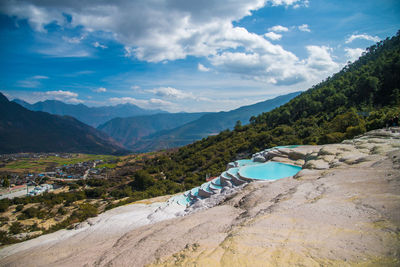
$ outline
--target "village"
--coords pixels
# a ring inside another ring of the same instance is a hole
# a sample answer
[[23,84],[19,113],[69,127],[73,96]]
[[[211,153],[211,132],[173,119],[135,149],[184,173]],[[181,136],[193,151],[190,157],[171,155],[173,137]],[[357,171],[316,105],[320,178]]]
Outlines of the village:
[[0,184],[2,187],[0,190],[0,199],[24,196],[34,196],[63,187],[59,182],[77,181],[82,179],[95,178],[99,179],[106,178],[106,167],[101,167],[103,163],[112,164],[118,160],[109,160],[97,159],[85,160],[68,164],[58,164],[51,162],[45,167],[45,171],[35,171],[28,168],[23,172],[14,172],[6,168],[8,164],[22,160],[45,160],[50,158],[63,159],[67,160],[74,158],[75,154],[63,153],[19,153],[15,154],[6,154],[0,155]]

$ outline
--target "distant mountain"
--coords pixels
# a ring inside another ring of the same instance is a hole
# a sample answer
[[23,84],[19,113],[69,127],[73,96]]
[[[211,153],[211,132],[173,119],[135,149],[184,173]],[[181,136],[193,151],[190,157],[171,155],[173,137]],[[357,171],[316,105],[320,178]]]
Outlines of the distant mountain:
[[30,110],[35,111],[42,111],[57,115],[68,115],[94,127],[104,123],[109,120],[119,117],[127,117],[160,113],[166,113],[166,112],[158,109],[154,110],[146,110],[132,104],[122,104],[114,106],[89,107],[82,104],[67,104],[63,102],[55,100],[48,100],[31,104],[19,99],[12,100],[13,101]]
[[52,115],[45,112],[31,111],[14,102],[10,102],[4,95],[0,93],[0,154],[8,153],[27,152],[62,152],[104,154],[116,154],[128,152],[107,135],[71,117],[67,116]]
[[99,126],[98,129],[103,131],[125,146],[128,147],[134,147],[135,143],[144,137],[159,131],[172,129],[199,118],[200,117],[208,113],[166,113],[162,114],[158,114],[125,118],[115,118]]
[[148,136],[133,144],[124,142],[125,146],[135,151],[152,151],[182,146],[211,135],[217,134],[223,130],[228,129],[233,129],[237,121],[241,121],[243,125],[247,124],[252,116],[256,116],[264,112],[267,112],[286,103],[301,93],[302,92],[296,92],[285,95],[279,96],[275,98],[247,106],[244,106],[234,110],[226,112],[209,113],[204,115],[197,119],[187,123],[174,129],[161,131]]

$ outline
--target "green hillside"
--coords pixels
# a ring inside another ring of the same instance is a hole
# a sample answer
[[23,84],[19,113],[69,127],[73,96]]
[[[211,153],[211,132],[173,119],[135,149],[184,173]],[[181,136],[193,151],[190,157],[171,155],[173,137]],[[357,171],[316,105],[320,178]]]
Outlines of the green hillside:
[[[206,174],[217,175],[224,170],[227,163],[235,159],[247,156],[262,149],[278,145],[299,144],[321,144],[339,142],[372,129],[384,127],[389,118],[400,112],[400,31],[396,36],[380,42],[368,48],[366,53],[355,62],[348,65],[341,71],[293,99],[286,104],[269,112],[251,118],[251,124],[245,126],[237,125],[233,131],[226,130],[215,136],[212,136],[181,148],[177,151],[147,161],[144,172],[158,176],[165,176],[167,180],[171,180],[187,189],[204,182]],[[154,181],[152,186],[145,191],[154,195],[168,193],[168,188],[164,186],[165,180]]]

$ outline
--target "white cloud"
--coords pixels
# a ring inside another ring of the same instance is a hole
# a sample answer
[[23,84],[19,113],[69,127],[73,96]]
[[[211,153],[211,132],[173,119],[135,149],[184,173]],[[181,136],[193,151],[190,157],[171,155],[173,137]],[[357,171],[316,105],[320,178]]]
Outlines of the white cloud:
[[70,91],[56,90],[58,91],[35,92],[34,91],[35,98],[39,100],[56,100],[74,104],[82,103],[85,101],[78,99],[78,94]]
[[114,105],[119,104],[127,104],[127,103],[136,105],[142,108],[149,109],[165,108],[169,108],[174,105],[173,103],[160,99],[155,98],[147,99],[138,99],[130,97],[123,97],[117,98],[119,97],[115,97],[108,100]]
[[308,24],[305,24],[298,26],[298,28],[300,31],[307,32],[311,32],[310,28],[309,30],[309,25]]
[[362,39],[375,42],[379,42],[380,40],[381,39],[377,36],[372,36],[365,34],[360,34],[356,35],[352,34],[345,42],[346,43],[350,43],[357,39]]
[[344,48],[344,51],[345,49],[347,59],[352,62],[358,59],[365,50],[360,48]]
[[[93,32],[104,32],[112,36],[124,46],[126,56],[149,62],[166,62],[172,60],[183,59],[188,56],[205,57],[209,60],[211,66],[218,71],[237,74],[242,78],[282,85],[294,84],[303,81],[308,81],[316,75],[315,67],[327,69],[334,64],[333,59],[325,66],[315,58],[315,53],[311,53],[308,59],[302,60],[279,45],[273,44],[265,38],[278,38],[279,32],[288,32],[289,28],[279,25],[272,26],[266,36],[252,33],[242,27],[234,26],[233,22],[239,20],[266,5],[281,5],[285,6],[302,5],[307,6],[309,1],[289,0],[265,0],[189,1],[168,0],[155,2],[151,1],[141,1],[119,0],[112,1],[100,0],[95,2],[89,1],[62,1],[16,0],[7,2],[0,7],[1,12],[21,18],[27,19],[35,29],[40,30],[47,24],[54,21],[62,26],[75,27],[80,26],[89,35]],[[161,97],[181,99],[197,98],[192,95],[171,87],[175,91],[162,87],[147,91]],[[47,48],[41,52],[51,55],[90,56],[89,52],[83,49],[70,49],[71,44],[67,46],[57,47],[57,52]],[[67,22],[64,18],[63,13],[69,14],[72,18],[71,22]],[[209,69],[199,63],[198,70],[204,70]],[[302,30],[309,30],[307,25],[302,25]]]
[[49,79],[49,77],[47,76],[40,75],[36,75],[31,78],[36,79],[40,79],[38,80],[43,79]]
[[18,81],[17,84],[18,87],[29,88],[36,88],[40,86],[42,84],[39,81],[35,80],[20,80],[22,81]]
[[146,91],[152,93],[160,97],[167,98],[183,99],[188,98],[194,98],[194,96],[192,94],[184,92],[180,90],[170,87],[158,87],[160,88],[156,88]]
[[136,85],[132,86],[131,85],[131,89],[135,91],[139,91],[141,89],[140,86]]
[[199,63],[198,66],[198,70],[203,72],[207,72],[211,70],[203,65],[204,64]]
[[293,5],[293,8],[297,8],[301,6],[303,6],[308,7],[309,3],[309,1],[307,0],[301,1],[303,0],[270,0],[271,4],[274,6],[284,5],[289,6]]
[[21,80],[17,82],[17,86],[19,87],[28,88],[37,88],[41,86],[41,84],[40,80],[48,79],[50,77],[46,76],[40,75],[36,75],[31,77],[25,80]]
[[99,88],[94,90],[94,92],[103,93],[101,92],[105,92],[108,90],[106,88],[102,87]]
[[[242,45],[241,37],[247,37],[235,34],[241,33],[231,23],[237,21],[268,4],[288,6],[307,2],[298,0],[252,0],[246,1],[238,0],[216,1],[181,1],[171,0],[152,2],[154,1],[141,1],[119,0],[110,2],[105,0],[94,1],[60,1],[18,0],[5,2],[0,8],[0,12],[22,19],[27,19],[34,29],[44,32],[44,26],[52,22],[56,23],[62,26],[82,26],[88,33],[98,31],[109,33],[126,47],[126,55],[150,62],[160,62],[185,58],[187,56],[211,56],[228,49],[236,49]],[[67,50],[67,55],[80,56],[88,56],[87,52],[73,53]],[[49,51],[49,55],[60,55],[62,51]],[[69,14],[72,18],[70,22],[66,20],[64,14]],[[40,51],[45,54],[46,50]]]
[[274,32],[269,32],[265,34],[264,35],[264,36],[272,40],[280,40],[282,36],[281,34],[278,34]]
[[279,25],[278,25],[268,28],[268,31],[277,32],[286,32],[290,30],[286,27]]
[[88,36],[85,34],[81,35],[83,36],[76,37],[72,37],[62,36],[62,39],[67,42],[73,44],[78,44]]
[[97,48],[101,48],[104,49],[109,48],[107,46],[100,43],[96,41],[96,42],[93,43],[93,46]]
[[309,54],[309,56],[307,60],[307,67],[308,67],[317,71],[325,71],[332,72],[338,70],[340,66],[333,60],[330,53],[332,50],[331,48],[324,46],[306,46],[307,50]]

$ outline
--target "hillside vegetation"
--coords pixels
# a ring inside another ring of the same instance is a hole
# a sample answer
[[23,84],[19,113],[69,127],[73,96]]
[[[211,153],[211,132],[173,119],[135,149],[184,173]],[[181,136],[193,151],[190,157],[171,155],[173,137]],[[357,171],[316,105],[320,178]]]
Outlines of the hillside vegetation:
[[[205,181],[206,174],[217,175],[224,169],[226,164],[235,159],[246,156],[264,148],[278,145],[299,144],[322,144],[338,142],[376,128],[384,127],[389,119],[400,113],[400,30],[395,37],[389,38],[372,46],[356,61],[344,67],[341,71],[296,97],[286,104],[269,112],[251,118],[251,124],[244,126],[237,124],[233,131],[226,130],[215,136],[211,136],[202,140],[181,148],[176,152],[166,154],[146,162],[145,169],[141,172],[165,177],[166,179],[182,185],[186,190]],[[158,183],[165,183],[165,180],[154,181],[152,186],[146,190],[152,194],[169,193]]]

